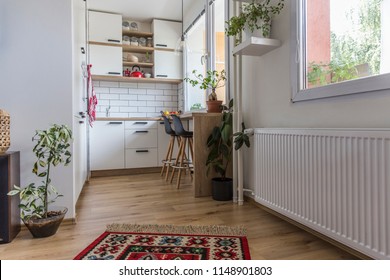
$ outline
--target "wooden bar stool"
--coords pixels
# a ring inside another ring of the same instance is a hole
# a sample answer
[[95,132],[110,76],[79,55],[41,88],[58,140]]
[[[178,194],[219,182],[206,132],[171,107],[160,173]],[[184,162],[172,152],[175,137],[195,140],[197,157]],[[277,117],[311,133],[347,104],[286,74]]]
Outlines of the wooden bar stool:
[[176,140],[177,141],[179,146],[180,144],[180,138],[175,132],[172,128],[170,123],[168,119],[165,115],[161,115],[164,121],[165,132],[169,135],[170,135],[170,140],[168,145],[168,149],[164,160],[162,162],[163,164],[160,175],[163,176],[165,168],[166,168],[166,173],[165,178],[166,182],[168,179],[169,169],[173,164],[176,158],[172,158],[172,156]]
[[180,170],[179,171],[177,181],[177,188],[180,188],[180,183],[183,169],[188,170],[192,178],[191,166],[192,164],[186,153],[187,142],[192,160],[193,156],[193,132],[185,130],[179,117],[175,115],[171,115],[175,129],[176,135],[180,137],[180,141],[178,154],[176,158],[175,163],[172,167],[173,167],[171,176],[170,181],[172,183],[176,169]]

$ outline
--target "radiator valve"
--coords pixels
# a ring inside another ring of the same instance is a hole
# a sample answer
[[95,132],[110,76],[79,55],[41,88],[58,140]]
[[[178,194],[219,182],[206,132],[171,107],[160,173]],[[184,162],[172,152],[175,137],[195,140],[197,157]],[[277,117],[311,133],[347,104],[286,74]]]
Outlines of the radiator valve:
[[253,128],[249,128],[244,130],[244,134],[248,135],[249,136],[253,136],[254,134],[254,129]]

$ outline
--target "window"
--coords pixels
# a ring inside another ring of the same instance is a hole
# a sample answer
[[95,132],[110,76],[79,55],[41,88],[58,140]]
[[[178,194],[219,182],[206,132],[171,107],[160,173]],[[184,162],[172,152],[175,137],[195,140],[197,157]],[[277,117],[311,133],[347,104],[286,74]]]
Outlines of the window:
[[[193,77],[192,71],[195,70],[199,73],[205,75],[207,70],[215,70],[220,71],[225,69],[225,63],[226,59],[225,52],[225,43],[226,39],[225,32],[225,0],[213,0],[211,1],[204,1],[210,5],[197,18],[186,32],[185,67],[185,77]],[[206,108],[206,100],[208,93],[204,90],[202,90],[197,87],[193,87],[188,83],[184,83],[185,93],[185,111],[202,110]],[[226,91],[228,87],[226,86],[217,89],[218,100],[225,102]]]
[[296,0],[292,8],[294,21],[292,33],[296,41],[292,49],[292,67],[293,101],[299,101],[350,94],[383,90],[390,88],[390,0]]

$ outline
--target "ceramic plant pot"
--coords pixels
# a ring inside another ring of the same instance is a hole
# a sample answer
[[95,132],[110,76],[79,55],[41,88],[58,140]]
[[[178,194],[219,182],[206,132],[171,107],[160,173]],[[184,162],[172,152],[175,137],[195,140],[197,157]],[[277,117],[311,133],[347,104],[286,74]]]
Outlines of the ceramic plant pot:
[[233,181],[231,178],[227,178],[223,179],[219,177],[212,179],[212,197],[214,200],[221,201],[227,201],[232,200],[233,196]]
[[60,207],[54,208],[48,211],[51,216],[44,218],[31,218],[27,220],[22,220],[31,233],[35,238],[42,238],[51,236],[56,233],[68,210],[66,207]]

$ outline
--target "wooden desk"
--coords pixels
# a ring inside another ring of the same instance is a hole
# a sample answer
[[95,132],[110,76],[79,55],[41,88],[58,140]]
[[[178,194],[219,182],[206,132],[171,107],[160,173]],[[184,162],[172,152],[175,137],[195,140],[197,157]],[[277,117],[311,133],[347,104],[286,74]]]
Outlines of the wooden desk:
[[194,172],[193,180],[194,192],[195,197],[200,197],[211,196],[211,179],[214,177],[218,177],[214,170],[210,170],[209,176],[207,176],[207,171],[206,162],[208,155],[209,151],[207,147],[207,140],[212,131],[215,126],[219,126],[221,121],[222,115],[221,113],[212,113],[194,112],[182,114],[180,117],[183,120],[193,120],[193,130],[194,134],[193,138],[194,142],[194,156],[193,160]]

